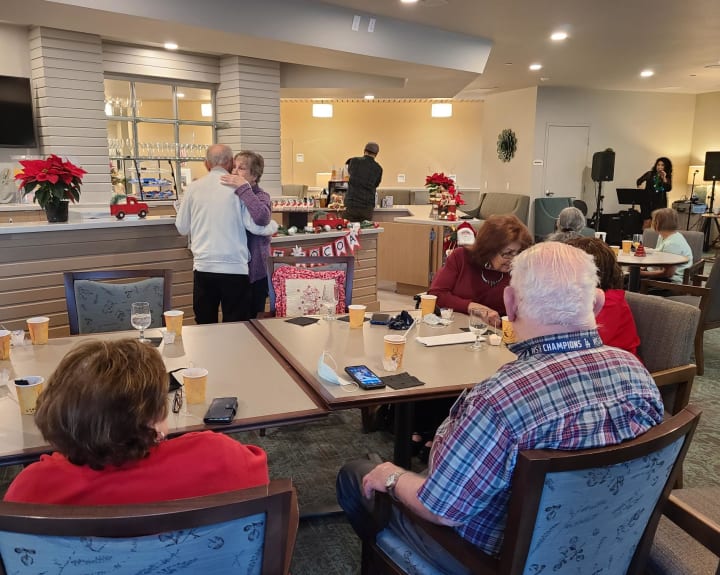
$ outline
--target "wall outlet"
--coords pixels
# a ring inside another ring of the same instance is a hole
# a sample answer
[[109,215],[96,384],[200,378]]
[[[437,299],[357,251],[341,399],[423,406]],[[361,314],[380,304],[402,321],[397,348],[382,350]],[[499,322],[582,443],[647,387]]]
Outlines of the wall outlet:
[[296,162],[299,163],[304,163],[304,154],[302,153],[297,153],[296,156]]
[[406,181],[406,175],[402,173],[397,175],[397,183],[405,183]]

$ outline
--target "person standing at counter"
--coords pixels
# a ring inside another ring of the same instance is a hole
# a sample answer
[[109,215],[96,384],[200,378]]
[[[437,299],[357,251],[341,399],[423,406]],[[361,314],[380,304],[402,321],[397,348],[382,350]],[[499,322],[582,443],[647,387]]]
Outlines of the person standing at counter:
[[672,164],[668,157],[660,157],[656,161],[652,169],[646,172],[636,180],[636,185],[640,188],[644,188],[647,192],[647,200],[641,203],[641,213],[643,221],[643,228],[649,228],[651,223],[651,218],[652,212],[658,209],[667,207],[667,192],[671,191],[672,187]]
[[255,224],[244,202],[238,201],[232,188],[221,183],[220,178],[234,168],[232,151],[227,145],[218,144],[208,147],[205,163],[208,174],[190,184],[180,205],[175,224],[180,234],[190,236],[190,245],[193,255],[193,310],[197,324],[218,323],[218,307],[222,308],[223,322],[241,321],[251,319],[252,311],[249,272],[250,253],[248,249],[246,231],[261,235],[271,235],[277,231],[277,225],[273,220],[265,227]]
[[383,171],[381,165],[374,160],[379,152],[379,145],[374,142],[368,142],[365,147],[363,156],[351,158],[346,162],[349,176],[348,189],[345,198],[345,218],[352,222],[372,221],[377,188],[381,183]]
[[[251,151],[242,151],[235,155],[233,173],[221,176],[220,181],[224,184],[236,187],[235,193],[245,205],[256,225],[263,226],[268,225],[271,219],[271,199],[269,194],[259,187],[259,182],[264,172],[264,159],[262,155]],[[249,273],[252,309],[251,313],[253,318],[265,310],[265,306],[268,293],[268,284],[266,264],[270,249],[270,236],[263,236],[247,232],[248,249],[250,254]]]

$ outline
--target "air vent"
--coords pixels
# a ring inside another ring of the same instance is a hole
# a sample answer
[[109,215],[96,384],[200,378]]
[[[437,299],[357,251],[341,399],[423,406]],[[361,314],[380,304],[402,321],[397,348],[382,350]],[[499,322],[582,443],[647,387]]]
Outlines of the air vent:
[[419,0],[417,5],[421,7],[426,7],[431,8],[445,6],[448,4],[448,0]]

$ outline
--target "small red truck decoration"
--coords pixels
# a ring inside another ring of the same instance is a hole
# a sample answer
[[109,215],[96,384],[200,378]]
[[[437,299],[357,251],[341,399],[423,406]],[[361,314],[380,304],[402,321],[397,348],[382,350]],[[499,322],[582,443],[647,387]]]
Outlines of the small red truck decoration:
[[316,229],[322,229],[327,226],[332,229],[342,230],[348,226],[349,221],[334,214],[333,213],[317,212],[312,221],[312,226]]
[[137,200],[134,196],[125,196],[125,203],[114,203],[110,205],[110,213],[120,220],[121,220],[128,214],[137,214],[140,219],[145,218],[149,210],[148,204]]

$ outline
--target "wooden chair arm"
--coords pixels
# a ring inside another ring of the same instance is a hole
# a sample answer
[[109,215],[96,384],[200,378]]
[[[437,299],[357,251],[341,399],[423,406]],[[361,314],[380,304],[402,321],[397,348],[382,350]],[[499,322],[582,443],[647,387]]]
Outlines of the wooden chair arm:
[[674,406],[669,410],[672,415],[679,413],[689,402],[692,386],[696,372],[696,364],[689,364],[658,371],[651,373],[652,376],[658,388],[662,391],[664,387],[676,386]]
[[704,258],[699,260],[700,261],[695,262],[690,266],[684,270],[683,275],[683,284],[691,284],[693,277],[699,275],[704,270],[705,262]]
[[700,286],[703,282],[707,282],[709,276],[704,274],[693,274],[691,277],[692,285]]
[[680,284],[648,279],[642,279],[640,285],[640,293],[647,293],[649,287],[653,287],[673,292],[673,295],[682,295],[705,296],[711,294],[711,289],[694,285]]
[[[499,563],[497,559],[484,553],[459,535],[455,530],[450,527],[439,525],[428,521],[420,517],[401,503],[393,500],[386,493],[376,492],[375,497],[375,510],[383,516],[391,507],[395,507],[406,517],[424,531],[461,563],[467,567],[475,575],[497,575]],[[385,518],[390,518],[388,513]],[[380,517],[380,522],[384,519]]]
[[674,495],[672,493],[665,505],[663,512],[668,518],[714,554],[720,557],[720,524],[705,515],[696,509],[683,502]]

